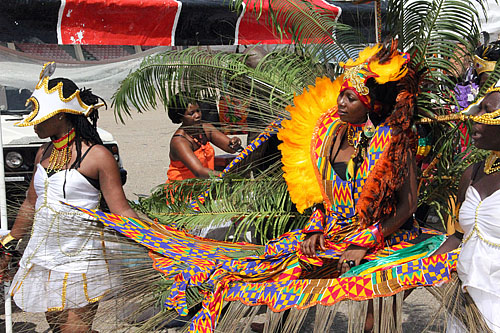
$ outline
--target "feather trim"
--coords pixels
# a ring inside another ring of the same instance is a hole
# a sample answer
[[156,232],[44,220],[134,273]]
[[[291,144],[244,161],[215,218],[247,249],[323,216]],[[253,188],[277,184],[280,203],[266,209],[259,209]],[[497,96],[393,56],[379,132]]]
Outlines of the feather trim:
[[368,60],[376,55],[382,48],[382,44],[377,44],[372,47],[367,47],[359,53],[358,57],[355,61],[351,59],[344,63],[345,62],[339,62],[339,66],[342,67],[352,67],[368,62]]
[[391,141],[382,154],[366,181],[356,207],[360,224],[363,228],[383,219],[393,212],[396,200],[395,197],[397,191],[402,187],[403,181],[408,176],[408,169],[409,157],[407,153],[411,151],[414,157],[416,146],[414,143],[414,134],[411,129],[413,112],[415,105],[415,98],[418,88],[411,82],[417,82],[414,70],[409,70],[408,75],[402,80],[401,85],[402,91],[398,94],[393,112],[387,120],[388,124],[391,128]]
[[390,60],[384,63],[381,63],[377,61],[371,62],[369,63],[369,67],[372,72],[377,74],[379,76],[375,76],[376,83],[382,84],[393,81],[397,81],[406,75],[408,70],[406,66],[405,66],[409,58],[403,54],[396,52],[391,56]]
[[316,178],[314,170],[314,165],[311,158],[311,142],[316,126],[317,121],[321,115],[330,110],[337,105],[337,99],[343,79],[343,74],[333,82],[328,77],[317,78],[315,86],[309,86],[308,89],[304,88],[303,93],[294,97],[294,105],[290,105],[286,108],[290,113],[291,119],[282,121],[282,128],[278,133],[278,138],[283,142],[279,147],[282,153],[282,157],[284,176],[292,202],[294,202],[298,211],[302,213],[305,209],[317,203],[323,202],[323,198],[320,186]]
[[383,84],[388,82],[397,81],[404,77],[407,73],[408,70],[406,65],[409,61],[409,55],[406,53],[401,53],[396,49],[397,43],[393,42],[389,51],[389,55],[383,56],[378,53],[382,50],[382,44],[377,44],[371,47],[368,47],[359,53],[359,57],[355,61],[351,59],[344,63],[340,61],[339,65],[345,69],[354,67],[360,65],[365,64],[362,72],[365,72],[364,77],[365,84],[367,79],[373,77],[378,84]]

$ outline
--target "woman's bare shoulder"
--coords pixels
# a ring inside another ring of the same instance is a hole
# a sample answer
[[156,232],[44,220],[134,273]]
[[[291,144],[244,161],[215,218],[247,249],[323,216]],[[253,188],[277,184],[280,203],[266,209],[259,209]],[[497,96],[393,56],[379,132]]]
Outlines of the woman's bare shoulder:
[[[43,144],[42,144],[38,150],[35,157],[35,163],[39,163],[44,159],[48,158],[49,154],[48,156],[49,151],[46,150],[51,146],[51,142],[47,142]],[[47,153],[47,154],[44,153],[48,152]]]
[[87,158],[91,160],[101,161],[105,161],[110,158],[114,160],[114,158],[111,152],[103,145],[99,144],[91,145],[92,146],[84,145],[82,143],[82,156],[87,153],[87,155],[84,160],[84,162]]
[[191,137],[191,136],[187,134],[184,130],[184,129],[179,128],[174,133],[171,139],[170,144],[171,148],[174,147],[181,145],[182,146],[187,145],[191,147],[194,142]]
[[465,194],[467,189],[471,183],[472,181],[474,170],[475,170],[479,167],[478,163],[475,163],[468,166],[463,173],[459,182],[459,186],[458,190],[457,195],[458,202],[463,202],[465,199]]
[[183,129],[182,128],[178,128],[174,133],[171,139],[171,141],[180,140],[186,140],[191,141],[190,135]]
[[186,133],[182,127],[179,127],[174,133],[174,135],[178,135],[178,134],[182,135],[186,135]]

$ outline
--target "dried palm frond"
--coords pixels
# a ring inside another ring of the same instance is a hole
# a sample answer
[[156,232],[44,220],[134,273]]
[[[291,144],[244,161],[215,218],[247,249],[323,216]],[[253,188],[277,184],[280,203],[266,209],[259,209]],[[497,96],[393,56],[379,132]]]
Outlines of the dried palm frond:
[[486,323],[481,313],[468,293],[462,291],[462,284],[456,273],[452,275],[452,280],[444,286],[436,286],[427,288],[430,292],[441,304],[440,310],[434,315],[428,326],[434,324],[436,320],[441,320],[443,316],[445,319],[444,323],[451,324],[466,330],[469,332],[481,332],[490,333],[492,331]]

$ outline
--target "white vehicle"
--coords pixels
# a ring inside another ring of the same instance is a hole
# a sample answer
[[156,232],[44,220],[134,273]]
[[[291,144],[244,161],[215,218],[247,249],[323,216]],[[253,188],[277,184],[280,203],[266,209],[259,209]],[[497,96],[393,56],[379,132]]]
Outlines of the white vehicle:
[[[21,89],[10,87],[0,86],[0,112],[4,158],[7,201],[9,207],[16,208],[21,204],[24,199],[26,191],[33,174],[35,156],[40,146],[44,143],[49,141],[49,139],[40,139],[35,133],[32,127],[18,127],[14,125],[30,112],[25,105],[26,100],[31,96],[32,92],[27,89]],[[122,184],[126,183],[126,176],[127,172],[123,169],[121,159],[120,159],[118,146],[112,134],[102,129],[98,128],[98,132],[104,144],[113,154],[118,164],[122,178]],[[11,218],[15,214],[15,210],[10,210],[9,215],[9,222],[12,223]]]

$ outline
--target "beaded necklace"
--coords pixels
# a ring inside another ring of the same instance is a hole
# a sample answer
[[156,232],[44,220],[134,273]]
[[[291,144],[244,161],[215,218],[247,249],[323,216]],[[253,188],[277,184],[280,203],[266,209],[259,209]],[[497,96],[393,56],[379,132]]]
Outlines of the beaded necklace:
[[417,122],[420,123],[444,122],[455,121],[466,121],[468,120],[488,125],[500,125],[500,118],[500,109],[499,109],[492,112],[483,114],[478,116],[479,115],[469,115],[462,113],[456,113],[445,115],[439,115],[432,118],[423,118]]
[[63,169],[68,163],[71,159],[72,155],[70,147],[74,141],[75,137],[75,132],[74,128],[69,131],[69,133],[57,140],[52,140],[54,147],[49,158],[49,162],[47,172],[57,172]]
[[500,152],[498,151],[491,151],[487,158],[486,157],[484,168],[484,173],[489,175],[500,170]]

